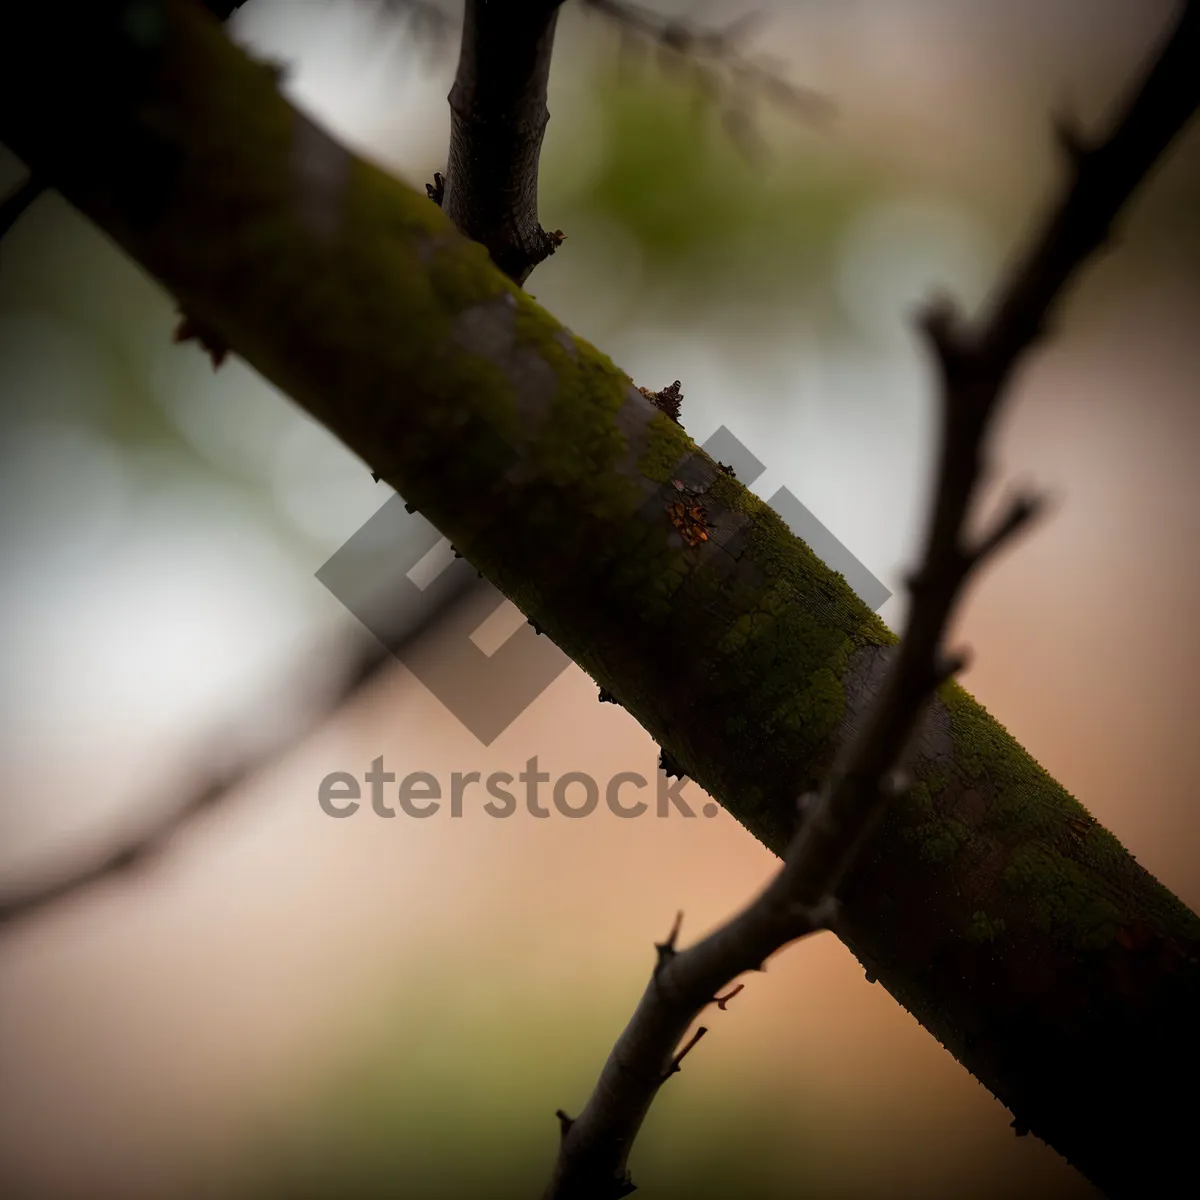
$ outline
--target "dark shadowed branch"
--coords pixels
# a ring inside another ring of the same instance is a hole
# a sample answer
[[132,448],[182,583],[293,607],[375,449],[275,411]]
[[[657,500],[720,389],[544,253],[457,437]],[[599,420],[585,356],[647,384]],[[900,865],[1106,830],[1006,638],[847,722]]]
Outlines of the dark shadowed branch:
[[[547,231],[539,222],[537,198],[540,151],[548,119],[547,92],[559,0],[531,0],[509,5],[466,0],[458,71],[449,98],[452,122],[447,171],[427,188],[462,233],[486,246],[497,267],[522,286],[536,266],[556,251],[564,239],[561,230]],[[613,0],[584,0],[585,6],[611,20],[624,35],[657,45],[668,67],[682,65],[693,74],[700,93],[720,107],[725,127],[744,149],[758,146],[751,112],[759,96],[809,120],[827,115],[832,109],[827,99],[786,79],[777,62],[745,55],[742,45],[756,17],[743,18],[722,29],[708,29],[686,21],[664,18],[646,8]],[[407,0],[389,0],[401,10],[409,6]]]
[[762,100],[784,113],[811,122],[831,117],[835,107],[826,95],[788,79],[784,59],[747,52],[746,42],[765,17],[758,11],[750,11],[723,27],[715,27],[677,16],[667,16],[627,0],[581,0],[585,7],[614,23],[628,50],[640,45],[654,47],[664,70],[690,77],[700,95],[719,111],[723,126],[746,155],[761,159],[765,148],[755,120],[756,107]]
[[799,829],[786,852],[783,866],[757,900],[689,950],[676,950],[680,920],[657,950],[657,963],[635,1012],[616,1044],[583,1111],[575,1120],[560,1112],[561,1148],[545,1200],[611,1200],[634,1191],[626,1164],[637,1133],[661,1085],[680,1068],[679,1042],[704,1007],[730,999],[717,993],[745,971],[760,969],[771,953],[812,931],[837,926],[837,887],[890,801],[906,789],[895,769],[930,698],[964,664],[961,656],[945,654],[942,641],[957,600],[976,569],[1026,525],[1039,509],[1039,496],[1017,494],[985,535],[971,541],[965,527],[982,472],[986,434],[1006,382],[1027,350],[1038,340],[1058,299],[1079,268],[1108,240],[1113,219],[1200,103],[1200,10],[1189,0],[1163,49],[1103,141],[1093,143],[1062,120],[1056,126],[1070,171],[1067,187],[981,318],[968,325],[945,300],[930,306],[920,321],[937,363],[941,398],[941,427],[936,490],[921,563],[908,582],[911,604],[905,633],[875,705],[818,794],[802,798]]
[[[246,781],[278,759],[375,677],[392,655],[372,638],[369,643],[355,642],[352,648],[342,647],[332,654],[319,650],[317,661],[329,661],[329,673],[341,680],[321,705],[317,703],[299,728],[293,727],[265,745],[259,745],[216,771],[201,769],[195,783],[184,796],[155,814],[145,826],[95,858],[22,889],[0,889],[0,931],[106,881],[128,875],[160,855],[178,831],[204,813],[218,807]],[[33,174],[0,205],[0,238],[4,235],[30,204],[48,188],[45,182]],[[247,0],[204,0],[205,7],[222,22],[228,20]],[[215,753],[224,737],[216,737],[201,744],[197,760],[206,764],[221,756]],[[177,342],[195,337],[204,342],[203,333],[185,318],[176,334]],[[205,344],[217,367],[225,350]],[[290,682],[280,696],[293,690]],[[302,661],[313,662],[311,652]]]
[[558,8],[558,0],[530,0],[514,5],[487,4],[486,0],[466,0],[458,70],[450,95],[451,135],[442,206],[461,233],[485,246],[497,268],[522,285],[535,266],[555,251],[562,234],[546,232],[539,223],[537,201],[539,152],[549,117],[546,98]]

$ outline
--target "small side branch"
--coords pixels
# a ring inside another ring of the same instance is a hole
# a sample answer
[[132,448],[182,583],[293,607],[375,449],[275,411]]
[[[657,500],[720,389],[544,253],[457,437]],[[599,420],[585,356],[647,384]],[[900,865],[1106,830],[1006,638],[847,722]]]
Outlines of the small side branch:
[[823,121],[835,113],[832,101],[818,91],[796,84],[787,78],[785,60],[771,56],[746,53],[746,41],[764,17],[761,12],[750,11],[723,27],[707,26],[683,17],[664,15],[629,0],[583,0],[585,7],[611,21],[627,46],[640,44],[655,47],[664,69],[691,76],[701,97],[718,110],[726,131],[749,157],[761,157],[765,148],[754,117],[759,101],[765,101],[784,114],[809,122]]
[[466,0],[460,58],[449,100],[451,111],[451,140],[441,206],[462,234],[486,246],[495,265],[518,284],[523,284],[534,268],[557,249],[563,239],[560,231],[548,232],[539,225],[537,199],[540,151],[549,115],[546,98],[558,9],[556,0],[527,0],[520,4],[489,4],[484,0]]
[[1064,194],[1008,276],[988,314],[972,328],[943,301],[927,309],[920,322],[940,366],[941,438],[936,491],[920,566],[908,580],[912,603],[900,649],[867,720],[818,794],[801,798],[799,828],[773,881],[745,910],[694,946],[677,951],[678,922],[664,945],[643,997],[617,1042],[582,1113],[566,1128],[545,1200],[609,1200],[632,1190],[627,1164],[635,1138],[658,1090],[699,1036],[677,1053],[675,1048],[696,1017],[730,983],[790,942],[820,928],[837,929],[837,888],[889,803],[909,786],[895,768],[931,696],[964,664],[963,654],[946,654],[942,645],[948,622],[966,583],[980,566],[1030,524],[1042,507],[1039,495],[1017,494],[986,535],[970,543],[964,530],[981,471],[986,433],[1005,385],[1018,361],[1036,341],[1063,289],[1106,238],[1114,218],[1200,102],[1200,9],[1189,1],[1164,48],[1103,141],[1090,145],[1076,132],[1064,140],[1070,174]]
[[[372,639],[346,656],[344,649],[328,665],[342,674],[339,683],[317,703],[302,721],[265,745],[259,745],[217,770],[204,770],[186,796],[152,818],[142,829],[89,862],[23,890],[0,892],[0,936],[21,921],[83,893],[102,882],[130,876],[162,855],[179,832],[206,813],[222,805],[243,783],[281,758],[378,675],[394,657],[382,644]],[[199,760],[211,762],[224,738],[215,736],[200,748]],[[290,679],[280,694],[287,695],[294,691],[295,683]]]

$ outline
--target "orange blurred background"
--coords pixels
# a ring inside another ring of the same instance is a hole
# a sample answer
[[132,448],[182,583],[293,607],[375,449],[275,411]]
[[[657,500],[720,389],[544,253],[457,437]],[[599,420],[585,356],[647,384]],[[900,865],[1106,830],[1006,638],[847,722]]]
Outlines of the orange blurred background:
[[[317,784],[330,771],[432,772],[520,771],[534,754],[548,773],[654,774],[657,747],[574,666],[486,748],[398,663],[212,816],[191,825],[143,875],[99,888],[0,932],[0,1194],[15,1198],[534,1195],[547,1175],[559,1134],[554,1109],[577,1110],[648,977],[653,947],[682,908],[685,941],[723,919],[770,876],[775,859],[728,816],[494,820],[468,801],[463,818],[330,820],[316,805]],[[789,75],[834,97],[839,115],[823,130],[760,114],[769,160],[750,163],[653,56],[619,66],[611,29],[568,8],[561,21],[543,166],[542,219],[570,239],[528,282],[539,301],[650,387],[684,381],[683,424],[698,442],[724,422],[768,465],[759,495],[785,484],[897,594],[919,541],[934,419],[927,367],[907,325],[912,305],[937,285],[977,303],[1057,181],[1046,113],[1065,98],[1095,122],[1162,31],[1172,6],[1138,0],[1011,4],[846,1],[771,6],[758,43],[786,59]],[[209,758],[269,732],[306,699],[276,686],[315,636],[355,626],[312,573],[387,497],[363,466],[236,360],[214,374],[198,348],[171,345],[172,303],[53,194],[25,215],[0,254],[0,484],[5,571],[0,586],[0,892],[70,868],[185,790]],[[1013,477],[1047,485],[1059,499],[1051,516],[975,584],[955,629],[975,653],[963,684],[1170,889],[1200,908],[1195,596],[1200,582],[1198,129],[1191,128],[1134,204],[1117,249],[1089,270],[1065,307],[1053,341],[1021,372],[995,441],[992,497]],[[1096,1192],[1036,1138],[1014,1138],[1007,1113],[827,935],[788,949],[732,1003],[657,1102],[631,1166],[645,1196],[1084,1197]],[[291,62],[290,93],[343,137],[419,187],[443,161],[454,51],[420,43],[368,5],[250,0],[232,30],[252,51]],[[3,158],[0,185],[21,179],[20,163]],[[696,18],[718,22],[736,11],[712,3]],[[880,613],[899,630],[902,594]]]

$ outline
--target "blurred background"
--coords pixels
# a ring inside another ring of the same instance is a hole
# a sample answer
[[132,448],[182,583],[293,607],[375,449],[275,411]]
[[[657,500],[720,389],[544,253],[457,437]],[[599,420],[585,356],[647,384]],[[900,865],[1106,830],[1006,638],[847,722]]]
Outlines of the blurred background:
[[[523,770],[654,773],[658,751],[646,733],[573,666],[486,748],[397,662],[137,873],[0,928],[0,1195],[19,1198],[536,1196],[557,1148],[556,1107],[575,1113],[646,982],[653,951],[681,907],[686,941],[725,917],[769,877],[776,860],[730,818],[494,820],[468,801],[463,818],[330,820],[317,806],[317,784],[331,771],[454,772]],[[762,0],[748,47],[836,104],[832,119],[811,123],[767,102],[728,121],[687,71],[569,2],[560,20],[542,165],[541,220],[569,237],[527,284],[540,303],[652,389],[682,380],[684,426],[700,443],[723,423],[767,464],[757,494],[788,486],[895,594],[880,614],[898,630],[925,505],[934,417],[928,365],[909,325],[913,306],[939,287],[976,306],[1060,179],[1047,114],[1067,103],[1090,125],[1104,114],[1163,31],[1173,6],[1159,0]],[[0,248],[0,895],[70,872],[169,807],[210,772],[321,708],[325,647],[356,637],[357,625],[313,573],[390,495],[363,464],[235,358],[216,371],[198,347],[171,343],[177,317],[169,297],[53,193],[32,206]],[[955,629],[976,654],[962,682],[1167,887],[1200,908],[1197,710],[1200,450],[1200,129],[1193,125],[1136,200],[1115,249],[1085,273],[1048,344],[1021,373],[994,440],[992,500],[1007,479],[1036,480],[1059,498],[1052,516],[976,582]],[[645,1196],[1086,1198],[1097,1193],[1040,1141],[1012,1136],[1009,1114],[862,970],[830,934],[788,949],[729,1006],[656,1104],[631,1166]],[[339,136],[419,189],[444,165],[456,48],[371,3],[249,0],[230,30],[252,52],[288,63],[287,93]],[[745,7],[663,3],[660,10],[721,26]],[[0,189],[20,182],[24,167],[3,151]]]

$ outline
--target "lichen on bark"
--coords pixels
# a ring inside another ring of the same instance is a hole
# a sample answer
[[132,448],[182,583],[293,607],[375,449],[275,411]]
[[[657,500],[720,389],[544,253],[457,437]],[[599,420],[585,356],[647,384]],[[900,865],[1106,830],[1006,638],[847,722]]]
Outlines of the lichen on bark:
[[[774,851],[783,851],[797,819],[796,799],[826,773],[885,669],[895,637],[767,506],[719,468],[604,355],[569,332],[493,267],[485,250],[456,234],[437,205],[352,154],[342,160],[279,94],[275,74],[231,45],[197,4],[160,0],[161,36],[153,48],[130,47],[119,4],[19,6],[0,52],[0,137],[159,280],[177,300],[393,485],[610,694],[616,697],[688,773]],[[1200,921],[1147,872],[968,695],[952,683],[932,702],[913,748],[913,770],[925,790],[887,816],[847,881],[840,934],[872,974],[1020,1118],[1072,1159],[1102,1173],[1117,1138],[1139,1138],[1164,1163],[1180,1163],[1190,1126],[1168,1096],[1200,1075],[1195,1013],[1200,1005]],[[711,536],[686,545],[666,513],[678,480],[703,501]]]

